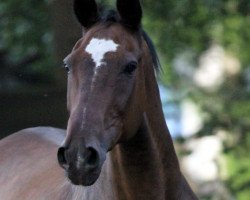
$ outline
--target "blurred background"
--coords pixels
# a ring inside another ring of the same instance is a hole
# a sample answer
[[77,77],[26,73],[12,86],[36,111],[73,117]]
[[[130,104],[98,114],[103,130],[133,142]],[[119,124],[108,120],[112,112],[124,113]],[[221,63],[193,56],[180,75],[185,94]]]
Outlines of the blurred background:
[[[144,12],[144,28],[152,38],[157,48],[162,65],[162,71],[159,76],[159,82],[165,117],[177,149],[182,167],[192,186],[201,200],[250,200],[250,51],[250,0],[244,0],[142,0]],[[71,9],[73,3],[68,0],[1,0],[0,5],[0,134],[1,138],[18,130],[33,126],[53,126],[65,128],[67,121],[66,98],[66,75],[62,67],[62,60],[69,52],[81,34],[81,28],[75,19]],[[114,1],[98,1],[104,6],[114,5]]]

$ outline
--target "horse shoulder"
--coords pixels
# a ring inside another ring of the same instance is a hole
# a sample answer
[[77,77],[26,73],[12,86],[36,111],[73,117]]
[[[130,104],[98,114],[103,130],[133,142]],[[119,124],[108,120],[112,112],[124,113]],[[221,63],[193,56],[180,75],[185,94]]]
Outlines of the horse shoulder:
[[58,166],[56,156],[58,147],[62,142],[65,135],[65,131],[60,129],[45,127],[38,127],[23,130],[13,134],[8,137],[1,140],[0,143],[0,186],[0,193],[1,199],[9,200],[18,199],[35,199],[39,200],[46,199],[71,199],[71,185],[65,178],[63,170]]

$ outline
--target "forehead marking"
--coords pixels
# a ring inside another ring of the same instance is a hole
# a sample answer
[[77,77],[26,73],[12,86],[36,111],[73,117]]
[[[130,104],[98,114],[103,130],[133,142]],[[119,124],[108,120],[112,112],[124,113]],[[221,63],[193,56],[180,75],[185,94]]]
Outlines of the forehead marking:
[[96,68],[98,68],[102,65],[104,65],[106,64],[103,60],[106,53],[111,52],[115,52],[117,49],[119,45],[114,42],[113,40],[109,39],[103,39],[93,38],[89,43],[86,48],[85,51],[90,54],[92,58],[96,65]]

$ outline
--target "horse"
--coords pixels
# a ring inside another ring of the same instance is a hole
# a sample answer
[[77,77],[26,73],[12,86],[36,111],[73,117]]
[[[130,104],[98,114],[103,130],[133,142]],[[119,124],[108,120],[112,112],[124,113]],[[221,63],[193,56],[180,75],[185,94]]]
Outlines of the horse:
[[77,42],[70,53],[64,60],[64,66],[68,75],[67,106],[69,113],[67,131],[50,127],[39,127],[22,130],[0,141],[0,199],[7,200],[25,199],[44,200],[166,200],[196,200],[196,197],[181,171],[170,134],[164,119],[158,86],[156,79],[156,72],[160,67],[156,51],[150,38],[142,28],[142,10],[139,0],[117,0],[116,5],[117,9],[101,15],[97,3],[93,0],[74,0],[74,12],[83,29],[83,35]]

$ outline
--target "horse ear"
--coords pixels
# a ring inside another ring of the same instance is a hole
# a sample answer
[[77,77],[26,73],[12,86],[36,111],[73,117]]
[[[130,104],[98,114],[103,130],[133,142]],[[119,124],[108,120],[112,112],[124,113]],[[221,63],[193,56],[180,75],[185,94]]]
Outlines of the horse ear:
[[96,4],[95,0],[75,0],[74,3],[74,11],[76,16],[78,20],[81,24],[83,27],[88,28],[92,26],[94,24],[99,20],[99,16],[97,4]]
[[140,28],[142,16],[142,9],[139,0],[117,0],[117,9],[121,17],[121,23],[122,23],[126,26],[134,30],[138,30]]

